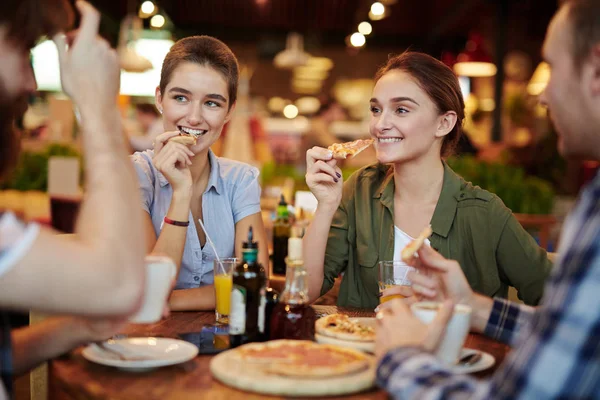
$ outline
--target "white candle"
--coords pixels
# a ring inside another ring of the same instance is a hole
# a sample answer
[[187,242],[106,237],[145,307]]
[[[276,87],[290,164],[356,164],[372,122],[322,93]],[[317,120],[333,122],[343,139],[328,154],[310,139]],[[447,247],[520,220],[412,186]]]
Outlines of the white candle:
[[288,239],[288,258],[291,260],[301,260],[303,259],[302,252],[302,239],[297,237],[292,237]]

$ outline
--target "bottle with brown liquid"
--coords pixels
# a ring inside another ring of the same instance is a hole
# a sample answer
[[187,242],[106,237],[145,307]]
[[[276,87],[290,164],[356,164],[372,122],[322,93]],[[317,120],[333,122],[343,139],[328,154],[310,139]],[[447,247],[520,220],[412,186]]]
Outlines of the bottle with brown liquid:
[[271,318],[271,323],[270,327],[271,331],[270,339],[285,339],[314,340],[316,314],[309,304],[308,291],[308,278],[302,257],[302,239],[298,238],[290,238],[288,247],[289,251],[286,261],[287,267],[285,288],[279,298],[279,302],[274,308]]

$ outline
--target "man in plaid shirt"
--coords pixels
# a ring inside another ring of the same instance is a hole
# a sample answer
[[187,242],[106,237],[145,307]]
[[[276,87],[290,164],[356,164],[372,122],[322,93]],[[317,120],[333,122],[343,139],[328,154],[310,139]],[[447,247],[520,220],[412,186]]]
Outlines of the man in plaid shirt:
[[[600,398],[600,172],[583,191],[563,230],[558,262],[547,284],[541,306],[537,309],[500,299],[490,299],[472,292],[458,264],[443,257],[426,245],[419,253],[419,266],[431,274],[412,274],[413,290],[422,296],[445,301],[435,321],[429,325],[421,324],[402,301],[389,302],[378,314],[377,353],[379,360],[377,383],[396,398],[498,398],[503,399]],[[559,150],[564,157],[586,160],[600,160],[600,0],[572,0],[566,2],[552,20],[544,43],[543,56],[552,68],[551,78],[540,100],[548,107],[559,135]],[[511,345],[514,349],[490,380],[481,381],[465,375],[454,375],[430,354],[440,342],[455,303],[469,304],[473,309],[471,329]]]

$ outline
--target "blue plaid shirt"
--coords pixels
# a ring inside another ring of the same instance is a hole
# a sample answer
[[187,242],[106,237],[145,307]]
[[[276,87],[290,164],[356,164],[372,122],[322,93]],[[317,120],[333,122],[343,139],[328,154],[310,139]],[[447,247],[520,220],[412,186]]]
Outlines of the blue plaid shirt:
[[500,399],[524,398],[528,399],[571,398],[585,399],[600,398],[600,172],[583,192],[563,231],[559,259],[546,286],[541,306],[536,309],[495,298],[492,312],[485,331],[487,335],[512,345],[514,349],[490,380],[481,381],[467,375],[454,375],[431,355],[418,348],[398,348],[387,353],[378,366],[377,383],[395,398],[435,399],[439,398]]
[[[12,359],[11,336],[11,327],[6,314],[0,311],[0,382],[10,397],[12,394],[12,380],[13,376],[12,369]],[[2,388],[0,388],[0,397],[2,397]]]

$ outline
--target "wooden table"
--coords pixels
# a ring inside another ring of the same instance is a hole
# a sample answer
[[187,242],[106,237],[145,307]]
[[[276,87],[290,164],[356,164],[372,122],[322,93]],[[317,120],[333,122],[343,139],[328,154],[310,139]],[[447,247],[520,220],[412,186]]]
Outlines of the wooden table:
[[[249,393],[230,388],[213,379],[209,370],[209,364],[212,357],[208,355],[201,355],[186,363],[175,366],[161,368],[144,373],[131,373],[112,368],[94,364],[85,360],[81,354],[81,349],[77,349],[70,354],[51,362],[49,370],[49,400],[75,399],[80,400],[101,399],[122,400],[143,399],[180,400],[206,398],[211,399],[247,399],[282,398]],[[203,325],[215,323],[214,312],[174,312],[170,317],[154,325],[131,325],[122,333],[133,336],[149,336],[176,337],[179,333],[199,332]],[[496,366],[501,363],[508,350],[506,346],[479,335],[470,335],[465,346],[481,349],[493,355],[497,361]],[[334,313],[340,311],[353,316],[370,317],[374,314],[368,311],[352,309],[339,309],[334,306],[314,306],[318,316]],[[386,394],[382,390],[374,389],[368,392],[342,398],[346,399],[387,399]],[[477,374],[482,377],[487,376],[494,371],[495,367]]]

